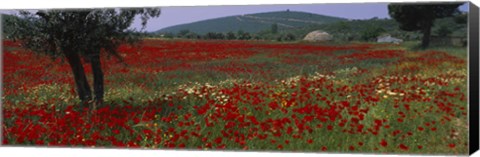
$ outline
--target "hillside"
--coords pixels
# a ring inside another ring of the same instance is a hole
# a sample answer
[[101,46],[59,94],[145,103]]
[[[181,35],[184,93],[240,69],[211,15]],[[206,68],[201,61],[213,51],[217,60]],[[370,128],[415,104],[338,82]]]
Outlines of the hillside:
[[279,30],[285,30],[287,29],[303,27],[311,25],[316,25],[335,22],[341,21],[345,21],[346,19],[303,12],[292,11],[283,11],[262,13],[242,15],[224,17],[206,20],[185,24],[168,27],[157,31],[154,33],[167,33],[165,32],[177,33],[182,30],[189,30],[196,33],[200,34],[204,34],[210,32],[228,32],[230,31],[235,32],[241,30],[245,31],[243,32],[256,33],[271,28],[272,24],[277,24]]

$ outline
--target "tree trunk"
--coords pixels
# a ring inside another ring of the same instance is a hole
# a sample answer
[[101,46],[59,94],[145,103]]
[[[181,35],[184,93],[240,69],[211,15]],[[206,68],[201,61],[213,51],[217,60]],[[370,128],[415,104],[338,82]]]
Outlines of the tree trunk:
[[421,47],[423,48],[427,48],[429,45],[430,39],[431,29],[432,25],[426,25],[423,30],[423,35]]
[[90,101],[92,96],[90,87],[86,78],[85,72],[80,59],[79,55],[75,53],[68,53],[65,55],[74,75],[74,80],[77,87],[77,93],[84,106],[87,106],[89,101]]
[[103,104],[104,88],[104,79],[103,72],[101,67],[101,63],[99,54],[95,54],[95,55],[90,56],[90,58],[92,69],[94,80],[94,85],[93,83],[95,98],[95,102],[98,106],[99,105]]

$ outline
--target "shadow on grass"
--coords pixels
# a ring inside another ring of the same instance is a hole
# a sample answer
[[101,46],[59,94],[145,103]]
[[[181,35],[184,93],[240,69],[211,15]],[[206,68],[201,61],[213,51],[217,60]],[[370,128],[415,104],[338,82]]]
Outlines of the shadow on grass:
[[427,48],[424,48],[422,47],[420,42],[418,41],[408,41],[402,44],[402,45],[406,50],[411,51],[417,52],[428,51],[440,51],[449,53],[451,55],[461,58],[466,59],[467,57],[467,47],[465,46],[457,46],[449,44],[431,43],[430,44]]

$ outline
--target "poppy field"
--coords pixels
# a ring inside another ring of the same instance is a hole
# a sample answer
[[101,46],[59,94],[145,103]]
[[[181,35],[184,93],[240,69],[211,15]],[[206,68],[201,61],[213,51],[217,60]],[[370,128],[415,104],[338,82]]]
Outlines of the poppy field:
[[[137,46],[121,45],[118,50],[123,62],[107,55],[102,55],[102,67],[105,74],[105,104],[92,111],[78,107],[80,102],[76,94],[71,70],[67,63],[60,58],[54,59],[24,50],[15,42],[3,41],[2,124],[2,143],[6,145],[31,146],[164,149],[266,151],[311,152],[383,153],[438,154],[466,154],[468,150],[467,61],[465,48],[454,52],[448,49],[413,51],[401,45],[356,43],[344,44],[292,43],[279,43],[252,41],[194,40],[166,40],[146,39]],[[92,83],[91,66],[84,63],[88,79]]]

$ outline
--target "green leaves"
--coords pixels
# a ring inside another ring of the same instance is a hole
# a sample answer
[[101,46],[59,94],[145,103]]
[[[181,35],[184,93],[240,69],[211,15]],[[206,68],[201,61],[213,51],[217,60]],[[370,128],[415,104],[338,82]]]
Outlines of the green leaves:
[[160,9],[156,8],[148,8],[144,9],[93,9],[71,10],[42,10],[34,12],[28,11],[19,11],[20,17],[7,21],[7,25],[13,26],[14,30],[12,37],[21,42],[27,48],[35,52],[44,53],[53,56],[57,56],[67,53],[80,53],[82,56],[100,53],[102,49],[108,53],[118,57],[115,53],[117,47],[122,43],[126,42],[132,44],[139,40],[138,32],[129,28],[137,16],[140,16],[142,23],[142,31],[145,27],[147,22],[150,18],[158,17],[160,14]]
[[447,17],[454,15],[459,13],[458,8],[463,3],[442,3],[434,4],[428,3],[430,4],[414,4],[416,5],[408,4],[389,4],[388,8],[390,16],[397,21],[400,25],[400,29],[407,31],[420,31],[423,33],[422,46],[424,48],[428,47],[430,40],[430,36],[431,28],[434,24],[435,19]]
[[397,4],[393,3],[388,6],[389,11],[389,15],[398,22],[400,23],[400,28],[404,30],[410,31],[419,30],[426,26],[432,25],[435,19],[440,18],[451,16],[459,11],[457,8],[463,3],[452,3],[430,4]]

